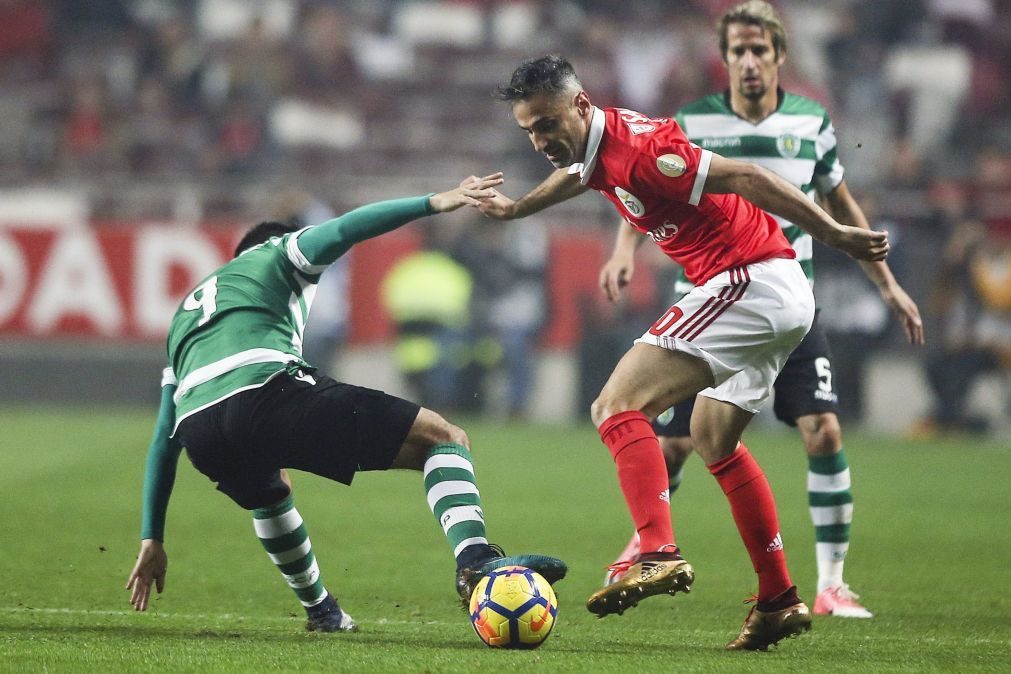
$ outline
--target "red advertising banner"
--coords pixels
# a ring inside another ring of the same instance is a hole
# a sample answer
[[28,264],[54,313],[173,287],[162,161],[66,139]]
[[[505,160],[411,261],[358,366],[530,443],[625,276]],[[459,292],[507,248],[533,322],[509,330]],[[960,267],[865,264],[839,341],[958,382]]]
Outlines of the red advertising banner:
[[0,335],[29,337],[63,337],[144,340],[163,339],[179,301],[200,279],[229,258],[236,239],[236,231],[212,231],[161,226],[121,228],[0,228]]
[[[163,339],[179,301],[205,276],[229,259],[241,231],[236,228],[203,229],[162,225],[71,228],[0,227],[0,337],[18,339],[63,338],[122,341],[155,341]],[[597,285],[598,270],[605,259],[610,240],[601,232],[582,233],[559,229],[552,238],[546,277],[549,317],[541,336],[543,345],[556,348],[571,348],[582,336],[588,306],[606,304]],[[352,343],[375,343],[390,340],[395,330],[379,299],[382,280],[397,259],[417,249],[421,242],[417,233],[405,229],[356,246],[350,257],[350,299],[349,338]],[[628,293],[632,304],[651,304],[657,292],[649,265],[640,265]]]

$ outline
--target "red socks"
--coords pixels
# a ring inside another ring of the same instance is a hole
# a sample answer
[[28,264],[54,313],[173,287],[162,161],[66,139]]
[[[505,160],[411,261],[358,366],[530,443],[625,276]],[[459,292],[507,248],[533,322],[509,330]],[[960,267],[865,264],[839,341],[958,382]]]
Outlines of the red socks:
[[[614,458],[620,485],[641,540],[641,549],[644,553],[658,551],[674,542],[673,530],[670,513],[667,470],[661,449],[648,419],[640,411],[630,411],[614,415],[603,422],[597,431]],[[742,442],[732,454],[708,467],[729,500],[733,517],[759,578],[759,602],[769,603],[793,587],[788,573],[773,494],[764,473]]]
[[788,573],[773,493],[763,471],[742,442],[731,455],[707,467],[714,476],[729,500],[733,517],[759,578],[758,602],[770,602],[793,586]]
[[666,466],[658,440],[647,417],[639,411],[630,411],[613,415],[602,423],[598,430],[602,440],[609,449],[615,461],[619,482],[641,540],[641,549],[643,553],[659,551],[662,547],[674,543],[668,488],[669,484]]

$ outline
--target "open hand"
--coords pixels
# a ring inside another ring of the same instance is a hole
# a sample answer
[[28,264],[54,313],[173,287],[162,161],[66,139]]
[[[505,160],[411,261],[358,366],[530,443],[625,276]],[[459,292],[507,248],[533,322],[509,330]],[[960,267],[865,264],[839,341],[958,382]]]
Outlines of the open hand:
[[509,220],[514,218],[514,200],[493,189],[490,196],[482,198],[477,206],[481,213],[490,218],[497,220]]
[[895,285],[886,292],[882,291],[882,297],[899,320],[910,344],[917,345],[925,345],[925,338],[923,324],[917,305],[899,285]]
[[457,188],[433,195],[430,199],[430,203],[434,212],[449,212],[466,205],[479,207],[481,199],[489,198],[498,193],[493,188],[504,181],[502,172],[498,172],[484,177],[470,176],[462,181]]
[[153,539],[144,539],[134,567],[128,579],[125,589],[132,590],[130,602],[136,611],[145,611],[147,607],[153,582],[159,594],[163,591],[167,569],[167,556],[161,542]]

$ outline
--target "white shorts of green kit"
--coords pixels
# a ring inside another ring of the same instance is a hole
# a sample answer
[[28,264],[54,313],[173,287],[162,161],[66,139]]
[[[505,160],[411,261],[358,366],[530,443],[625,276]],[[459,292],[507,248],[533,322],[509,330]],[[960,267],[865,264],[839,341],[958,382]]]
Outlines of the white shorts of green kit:
[[815,303],[810,284],[799,263],[794,259],[776,258],[722,272],[701,285],[694,288],[674,305],[636,342],[685,353],[706,360],[713,374],[715,385],[700,391],[700,395],[730,403],[755,414],[772,392],[774,382],[789,356],[810,329],[814,317]]

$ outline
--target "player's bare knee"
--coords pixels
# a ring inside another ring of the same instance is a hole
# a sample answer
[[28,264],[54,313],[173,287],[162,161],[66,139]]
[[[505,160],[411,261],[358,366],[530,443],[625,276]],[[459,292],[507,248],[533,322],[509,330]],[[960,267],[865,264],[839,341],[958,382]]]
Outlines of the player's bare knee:
[[595,399],[591,405],[590,412],[592,421],[598,427],[608,419],[616,414],[634,409],[631,406],[602,393]]
[[468,435],[463,429],[448,422],[447,423],[446,434],[447,438],[441,442],[455,443],[470,449],[470,443]]
[[692,440],[692,446],[707,465],[711,464],[729,456],[735,451],[740,441],[739,437],[735,438],[729,437],[724,434],[718,433],[701,433],[697,436],[693,435]]
[[590,412],[591,419],[595,426],[599,427],[608,417],[605,413],[606,411],[599,398],[597,398],[591,403]]
[[823,414],[808,415],[797,420],[801,431],[807,453],[812,456],[830,456],[839,452],[842,446],[842,432],[837,416],[831,412]]
[[439,444],[452,443],[461,445],[470,449],[469,439],[463,429],[446,421],[441,415],[422,407],[391,467],[401,469],[422,470],[432,448]]
[[470,448],[469,438],[463,429],[451,423],[439,414],[426,408],[422,408],[411,430],[411,435],[410,439],[414,440],[430,449],[433,445],[448,443],[458,444]]

